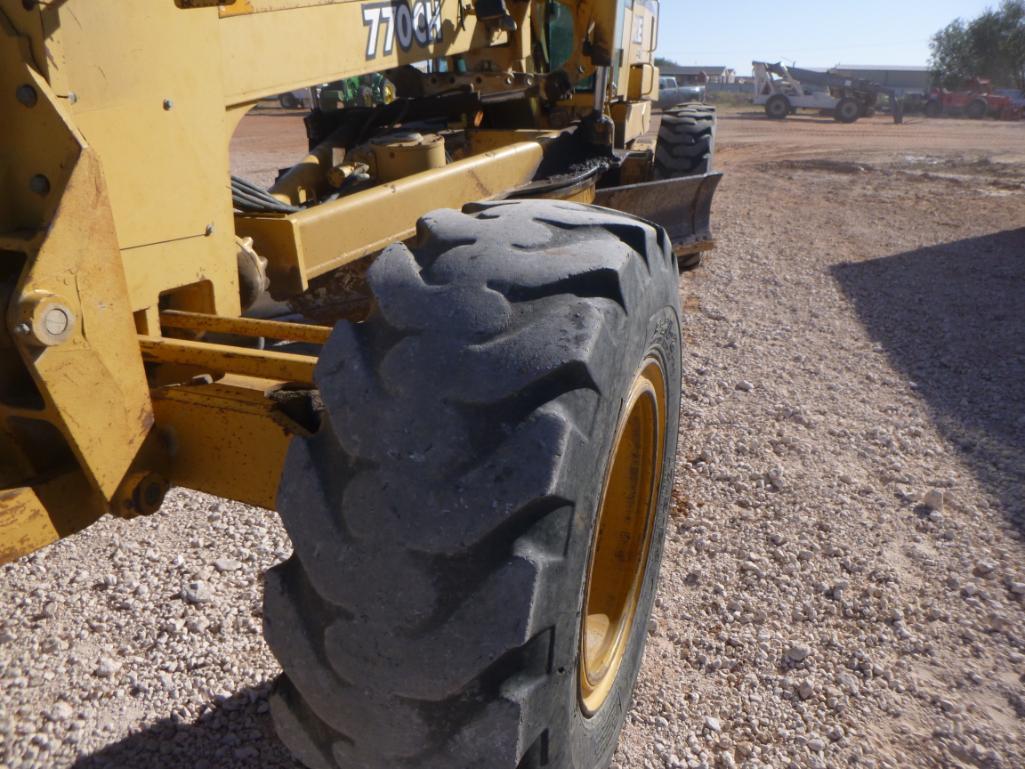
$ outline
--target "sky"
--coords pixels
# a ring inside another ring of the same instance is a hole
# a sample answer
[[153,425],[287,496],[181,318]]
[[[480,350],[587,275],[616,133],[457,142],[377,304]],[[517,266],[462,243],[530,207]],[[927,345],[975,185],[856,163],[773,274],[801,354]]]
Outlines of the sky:
[[750,74],[751,60],[780,61],[805,67],[829,67],[837,64],[925,66],[929,58],[929,38],[957,17],[972,18],[990,7],[999,5],[999,0],[787,0],[717,0],[662,0],[658,54],[686,65],[722,65],[734,68],[738,74]]

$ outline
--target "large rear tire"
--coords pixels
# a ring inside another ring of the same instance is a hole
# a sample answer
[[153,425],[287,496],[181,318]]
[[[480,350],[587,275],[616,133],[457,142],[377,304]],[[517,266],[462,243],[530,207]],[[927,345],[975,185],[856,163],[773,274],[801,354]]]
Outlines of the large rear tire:
[[713,170],[717,128],[717,119],[715,107],[701,104],[682,104],[663,114],[656,145],[655,170],[657,179],[667,179],[703,175]]
[[926,118],[938,118],[942,113],[942,108],[939,102],[935,100],[931,100],[926,103],[923,111]]
[[966,109],[965,114],[969,119],[978,120],[985,118],[988,112],[988,105],[983,99],[977,99],[969,104]]
[[674,469],[681,375],[678,289],[675,260],[665,232],[632,217],[575,204],[547,201],[512,201],[437,212],[420,219],[416,246],[392,245],[375,261],[368,276],[378,304],[366,323],[340,323],[324,349],[315,375],[324,407],[321,427],[311,438],[292,441],[277,502],[296,553],[266,575],[265,637],[285,670],[271,704],[282,740],[312,769],[599,769],[611,760],[639,667],[656,584]]
[[857,121],[861,115],[861,107],[855,98],[848,97],[844,97],[839,100],[834,110],[834,119],[838,122],[845,124],[851,124]]
[[789,100],[783,95],[776,94],[769,98],[765,105],[765,111],[768,118],[775,120],[782,120],[786,118],[793,112]]

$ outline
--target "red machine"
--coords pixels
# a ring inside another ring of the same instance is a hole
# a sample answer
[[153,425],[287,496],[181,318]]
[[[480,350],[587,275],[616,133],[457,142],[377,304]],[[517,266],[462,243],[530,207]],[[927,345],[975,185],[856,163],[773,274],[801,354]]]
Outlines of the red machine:
[[1010,97],[991,93],[992,83],[986,79],[977,78],[970,81],[966,90],[950,91],[940,88],[933,89],[925,106],[925,116],[930,117],[938,117],[942,115],[962,115],[972,119],[981,119],[990,115],[1002,120],[1019,120],[1023,117],[1021,108],[1015,106]]

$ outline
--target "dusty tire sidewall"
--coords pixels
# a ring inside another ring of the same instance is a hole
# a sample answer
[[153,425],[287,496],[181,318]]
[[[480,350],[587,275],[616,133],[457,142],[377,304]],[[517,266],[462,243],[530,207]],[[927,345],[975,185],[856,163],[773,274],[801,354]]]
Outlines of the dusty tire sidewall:
[[766,107],[767,116],[771,119],[776,120],[784,120],[790,112],[790,107],[789,103],[785,98],[779,97],[774,97],[767,102]]
[[[579,703],[578,654],[574,653],[576,663],[565,674],[563,699],[566,704],[566,736],[570,754],[556,766],[577,769],[598,769],[610,764],[631,700],[647,639],[647,628],[657,588],[673,486],[679,425],[680,387],[682,366],[679,316],[675,305],[662,300],[657,308],[649,306],[644,327],[634,324],[634,330],[644,330],[629,347],[629,365],[623,365],[615,394],[615,407],[606,409],[601,455],[603,472],[591,486],[597,486],[589,512],[589,521],[576,521],[574,571],[578,586],[577,609],[572,640],[574,652],[579,649],[585,582],[592,544],[598,498],[611,455],[623,397],[647,356],[658,356],[666,376],[667,404],[665,459],[647,566],[628,647],[612,690],[602,708],[590,718],[584,716]],[[676,274],[660,278],[676,288]]]
[[834,114],[837,121],[843,124],[849,125],[857,121],[861,113],[861,109],[857,102],[852,99],[844,98],[837,106]]
[[[548,514],[530,537],[517,538],[515,557],[525,560],[540,558],[532,585],[518,584],[517,590],[531,589],[530,615],[542,618],[531,629],[530,658],[515,662],[519,672],[503,681],[501,691],[482,693],[483,701],[492,701],[508,722],[502,726],[505,745],[519,749],[518,766],[535,768],[547,751],[540,737],[547,730],[551,749],[546,765],[553,769],[601,769],[611,760],[629,703],[643,653],[647,623],[656,590],[675,467],[682,373],[679,290],[676,261],[669,251],[667,235],[643,229],[631,217],[601,215],[594,226],[609,232],[636,252],[624,262],[612,261],[618,274],[616,294],[601,287],[588,302],[604,319],[594,318],[593,347],[574,357],[587,361],[588,382],[573,380],[558,408],[572,415],[578,432],[565,454],[554,444],[545,449],[560,452],[540,459],[559,462],[558,484],[544,487],[562,506]],[[666,387],[665,456],[647,567],[626,655],[607,704],[592,719],[583,718],[579,703],[578,663],[584,584],[592,544],[594,521],[624,401],[647,356],[657,354],[663,369]],[[566,324],[567,345],[576,345],[575,331],[583,331],[582,316],[571,313],[557,321]],[[560,306],[559,297],[566,297],[566,309],[590,294],[563,293],[560,289],[543,300]],[[582,231],[579,247],[595,248],[595,237]],[[465,746],[466,751],[476,750],[476,741],[494,739],[482,733]],[[388,696],[406,686],[389,683]],[[551,646],[543,645],[544,634],[550,634]],[[547,647],[546,660],[535,653]],[[465,748],[454,742],[456,754]],[[568,259],[567,270],[576,269]]]

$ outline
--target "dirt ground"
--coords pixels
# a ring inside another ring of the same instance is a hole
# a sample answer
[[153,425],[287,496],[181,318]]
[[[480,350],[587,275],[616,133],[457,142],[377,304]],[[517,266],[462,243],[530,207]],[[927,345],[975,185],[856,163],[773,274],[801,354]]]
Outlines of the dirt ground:
[[[726,173],[713,211],[720,246],[680,284],[685,311],[685,391],[675,507],[650,642],[635,701],[614,765],[620,769],[839,767],[1025,767],[1025,191],[1025,124],[911,118],[901,127],[880,116],[848,127],[813,116],[772,123],[756,114],[723,112],[717,166]],[[190,492],[175,491],[161,513],[141,521],[103,520],[89,530],[0,570],[0,767],[281,768],[294,766],[271,735],[265,694],[277,668],[260,635],[261,572],[291,550],[277,519],[269,513]],[[263,184],[306,147],[301,121],[272,110],[246,119],[233,143],[235,170]]]
[[273,183],[280,169],[287,167],[303,157],[307,151],[308,145],[305,129],[301,116],[297,112],[275,108],[260,108],[244,118],[232,139],[230,147],[232,172],[267,188]]

